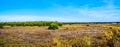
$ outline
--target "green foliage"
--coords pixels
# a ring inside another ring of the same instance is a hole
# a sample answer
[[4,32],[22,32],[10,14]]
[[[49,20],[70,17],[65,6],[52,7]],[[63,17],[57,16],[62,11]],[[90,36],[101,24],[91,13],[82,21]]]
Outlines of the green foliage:
[[4,26],[0,25],[0,29],[1,28]]
[[49,27],[47,28],[50,29],[54,29],[52,30],[58,29],[58,24],[56,23],[51,23]]
[[7,42],[5,40],[1,39],[0,40],[0,45],[3,45]]
[[[1,27],[7,25],[10,26],[48,26],[52,23],[54,23],[52,22],[46,21],[36,21],[32,22],[0,22],[0,28],[3,28]],[[54,22],[55,23],[59,25],[60,26],[62,26],[62,23],[56,22]]]
[[0,28],[3,28],[3,23],[0,23]]
[[60,26],[64,25],[62,23],[58,23],[59,27]]

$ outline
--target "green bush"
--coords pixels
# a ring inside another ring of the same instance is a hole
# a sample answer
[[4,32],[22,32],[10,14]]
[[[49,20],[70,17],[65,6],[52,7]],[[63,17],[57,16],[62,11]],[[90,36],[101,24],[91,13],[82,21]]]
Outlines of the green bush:
[[49,27],[47,28],[50,29],[54,29],[52,30],[58,29],[58,24],[56,23],[51,23]]

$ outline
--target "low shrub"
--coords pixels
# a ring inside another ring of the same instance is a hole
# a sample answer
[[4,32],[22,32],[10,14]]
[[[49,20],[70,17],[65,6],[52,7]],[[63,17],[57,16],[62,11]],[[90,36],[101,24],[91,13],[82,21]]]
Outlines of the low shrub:
[[47,28],[49,29],[53,29],[54,30],[59,28],[57,27],[59,27],[57,23],[51,23],[49,27]]

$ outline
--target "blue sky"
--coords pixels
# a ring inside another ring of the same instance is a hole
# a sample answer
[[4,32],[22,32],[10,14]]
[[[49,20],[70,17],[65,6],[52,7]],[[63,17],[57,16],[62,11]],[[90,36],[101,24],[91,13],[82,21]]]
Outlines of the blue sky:
[[9,21],[53,21],[68,22],[117,22],[115,21],[120,22],[120,0],[0,0],[0,22]]

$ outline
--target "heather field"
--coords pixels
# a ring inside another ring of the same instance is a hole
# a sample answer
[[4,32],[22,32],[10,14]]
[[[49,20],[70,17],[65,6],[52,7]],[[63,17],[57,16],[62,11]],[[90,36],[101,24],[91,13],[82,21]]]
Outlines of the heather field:
[[0,0],[0,47],[120,47],[120,0]]
[[59,25],[57,29],[49,29],[49,26],[16,26],[4,25],[0,30],[0,47],[120,47],[120,24],[64,24],[60,26]]

